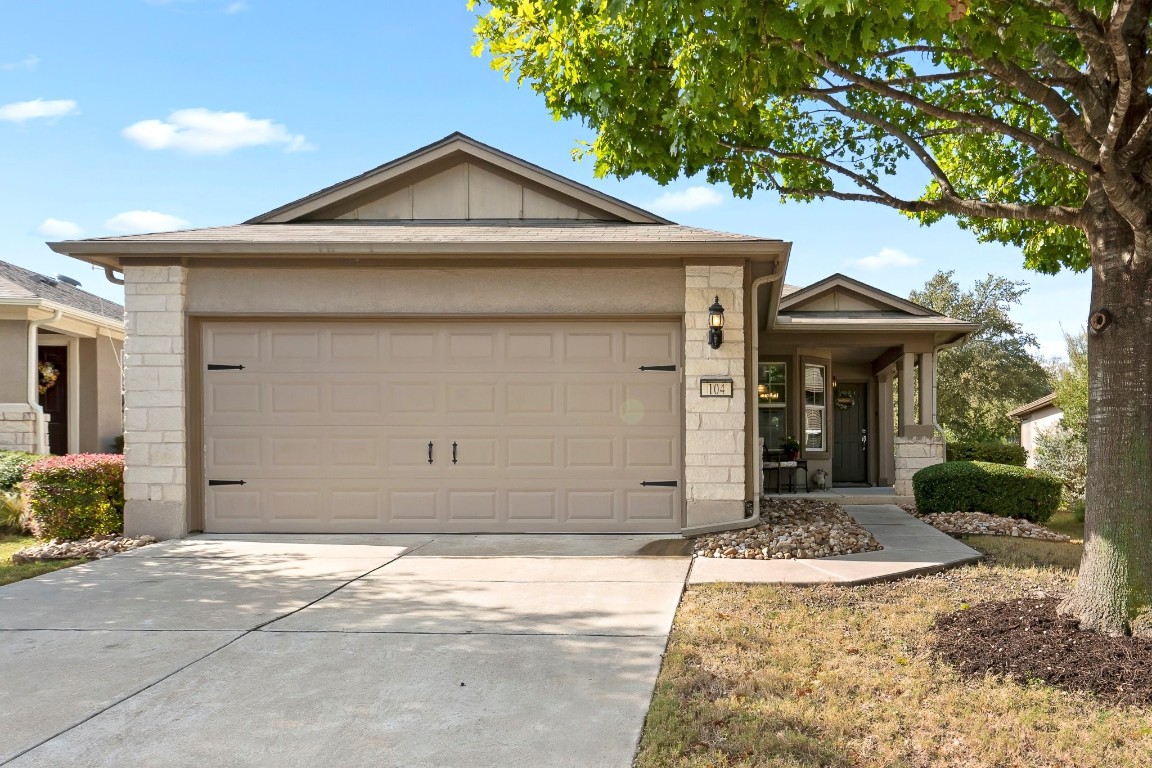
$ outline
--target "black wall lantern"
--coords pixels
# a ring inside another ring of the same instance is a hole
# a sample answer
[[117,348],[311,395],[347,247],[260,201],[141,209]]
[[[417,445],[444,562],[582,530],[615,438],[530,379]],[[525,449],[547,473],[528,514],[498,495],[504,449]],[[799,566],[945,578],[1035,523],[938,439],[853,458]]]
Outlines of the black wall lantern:
[[723,341],[724,309],[720,303],[717,295],[713,304],[709,307],[708,324],[709,328],[708,339],[709,346],[714,349],[718,349],[721,345]]

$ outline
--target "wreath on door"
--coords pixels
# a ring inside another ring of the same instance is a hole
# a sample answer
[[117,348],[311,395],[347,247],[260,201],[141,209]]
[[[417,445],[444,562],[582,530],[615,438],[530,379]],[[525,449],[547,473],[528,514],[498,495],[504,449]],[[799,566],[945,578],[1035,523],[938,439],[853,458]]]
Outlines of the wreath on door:
[[838,394],[835,400],[836,407],[841,410],[846,410],[854,406],[856,402],[854,393],[850,391],[846,391]]
[[56,384],[61,372],[51,362],[45,361],[39,364],[39,393],[43,395]]

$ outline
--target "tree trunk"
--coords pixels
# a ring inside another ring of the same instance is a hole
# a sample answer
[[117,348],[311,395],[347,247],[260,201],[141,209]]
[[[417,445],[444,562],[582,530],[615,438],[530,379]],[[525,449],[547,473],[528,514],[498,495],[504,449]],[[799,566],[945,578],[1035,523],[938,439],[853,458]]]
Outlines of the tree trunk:
[[1152,254],[1137,252],[1130,229],[1113,214],[1096,217],[1087,234],[1092,250],[1093,276],[1088,339],[1089,377],[1089,407],[1085,545],[1079,576],[1072,594],[1060,605],[1059,612],[1079,620],[1082,627],[1114,635],[1129,634],[1152,636],[1152,294],[1148,266]]

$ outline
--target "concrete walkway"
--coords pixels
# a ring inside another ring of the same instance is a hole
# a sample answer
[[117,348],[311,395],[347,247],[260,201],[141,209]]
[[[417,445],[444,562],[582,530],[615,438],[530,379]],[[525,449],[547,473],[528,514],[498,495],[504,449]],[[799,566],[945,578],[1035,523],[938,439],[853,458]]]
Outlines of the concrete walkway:
[[664,536],[408,536],[202,537],[159,545],[0,588],[1,764],[17,768],[57,766],[392,766],[630,766],[690,561],[685,555],[642,556],[669,549]]
[[829,584],[856,585],[939,571],[980,560],[982,555],[952,537],[916,519],[893,504],[845,505],[844,510],[872,533],[885,549],[879,551],[806,560],[743,560],[712,558],[696,558],[689,577],[689,583],[735,582],[740,583],[772,583],[802,585]]

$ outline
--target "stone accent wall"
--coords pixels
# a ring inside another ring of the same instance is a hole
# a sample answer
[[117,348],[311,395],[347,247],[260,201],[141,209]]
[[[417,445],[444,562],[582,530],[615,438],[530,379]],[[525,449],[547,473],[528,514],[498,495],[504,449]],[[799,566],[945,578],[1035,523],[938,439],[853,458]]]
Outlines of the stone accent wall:
[[187,469],[186,461],[185,318],[187,268],[178,267],[128,266],[124,267],[127,334],[125,345],[125,531],[129,536],[150,535],[163,539],[187,535],[186,499]]
[[912,476],[922,468],[945,462],[945,445],[942,439],[935,437],[923,437],[895,436],[894,441],[894,452],[895,472],[894,493],[898,496],[913,496]]
[[[32,452],[35,448],[35,415],[28,405],[23,403],[0,404],[0,451],[19,451]],[[47,425],[49,418],[46,414],[44,421],[42,444],[47,446]]]
[[[688,527],[743,520],[745,496],[745,429],[746,393],[745,371],[743,266],[686,266],[685,271],[685,492]],[[707,344],[708,308],[717,296],[725,310],[724,343],[715,351]],[[733,379],[733,398],[701,398],[699,381],[703,377],[723,377]]]

